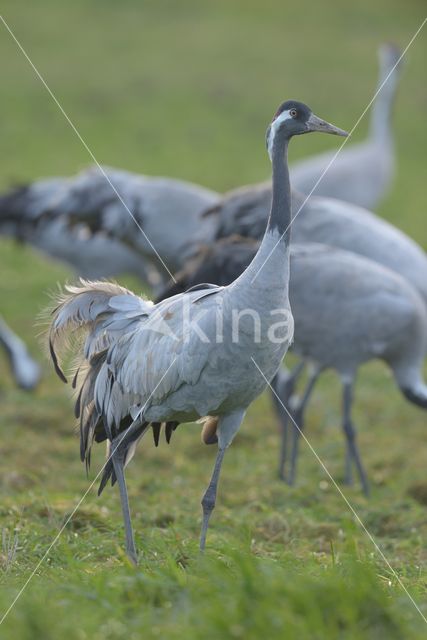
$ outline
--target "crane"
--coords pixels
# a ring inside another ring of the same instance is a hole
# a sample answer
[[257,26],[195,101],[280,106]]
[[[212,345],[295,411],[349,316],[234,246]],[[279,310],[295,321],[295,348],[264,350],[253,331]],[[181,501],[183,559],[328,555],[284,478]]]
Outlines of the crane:
[[[295,324],[293,350],[301,359],[301,363],[310,363],[310,376],[302,398],[292,408],[293,419],[300,429],[294,428],[288,483],[293,484],[295,480],[299,430],[304,428],[304,412],[319,375],[327,368],[335,369],[343,384],[343,429],[347,444],[346,467],[346,482],[351,480],[352,462],[356,466],[364,492],[368,494],[368,483],[356,442],[356,433],[351,417],[354,382],[358,367],[364,362],[377,358],[384,360],[391,369],[401,392],[412,403],[427,409],[427,387],[422,380],[422,368],[427,342],[427,309],[417,290],[405,279],[389,269],[357,254],[317,243],[295,244],[291,248],[291,260],[289,297]],[[224,286],[235,279],[250,263],[258,248],[258,243],[246,238],[235,236],[218,241],[213,245],[202,249],[161,293],[159,299],[165,299],[207,281]],[[288,406],[294,382],[301,371],[300,363],[291,375],[280,370],[271,384],[283,403]],[[280,476],[284,479],[285,450],[288,416],[286,409],[278,402],[279,415],[282,425],[282,442],[279,466]]]
[[[81,458],[89,463],[92,441],[108,440],[109,453],[100,484],[100,493],[109,479],[118,482],[126,534],[126,550],[133,562],[137,560],[124,473],[124,468],[133,455],[138,442],[152,425],[155,431],[163,424],[169,434],[180,424],[206,417],[205,441],[218,440],[218,452],[210,483],[202,499],[203,514],[200,548],[204,550],[209,520],[216,501],[217,487],[224,455],[240,426],[248,406],[264,390],[279,368],[292,336],[293,326],[288,297],[289,269],[289,227],[291,208],[287,154],[289,142],[293,136],[315,131],[347,136],[344,131],[318,118],[305,104],[293,100],[281,103],[267,131],[267,146],[273,170],[273,202],[264,237],[250,265],[236,280],[226,287],[206,285],[155,305],[114,284],[102,282],[86,283],[68,289],[58,302],[49,331],[50,354],[58,375],[65,380],[58,358],[64,345],[80,328],[85,336],[83,345],[76,348],[79,365],[72,384],[79,388],[75,415],[80,416]],[[276,333],[279,312],[282,320]]]
[[[198,216],[202,210],[217,201],[219,194],[194,184],[169,178],[145,176],[106,167],[94,166],[70,178],[47,178],[11,190],[0,196],[0,233],[30,244],[42,252],[71,266],[77,274],[89,279],[106,278],[130,272],[149,284],[168,281],[171,272],[181,267],[186,256],[193,248],[192,242],[198,243],[198,234],[206,242],[213,233],[212,222],[208,220],[198,224]],[[138,253],[126,246],[126,238],[136,238],[138,243]],[[103,226],[102,233],[92,234],[91,229],[97,223]],[[70,226],[69,219],[78,213],[78,222]],[[159,262],[159,255],[165,263]]]
[[[395,155],[391,119],[400,68],[399,62],[401,54],[398,48],[391,44],[382,44],[379,49],[379,76],[376,97],[372,107],[369,134],[363,142],[346,147],[333,161],[314,190],[314,194],[337,198],[374,210],[388,191],[394,174],[395,164]],[[306,194],[310,193],[332,160],[335,154],[329,151],[300,161],[291,167],[291,184],[298,190]]]
[[[373,260],[395,271],[407,279],[418,290],[427,306],[427,258],[425,250],[401,230],[362,207],[336,199],[319,196],[311,196],[308,200],[299,192],[292,190],[292,241],[297,243],[316,242],[351,251]],[[242,187],[225,194],[220,201],[204,212],[203,216],[215,218],[216,239],[225,238],[234,234],[259,240],[261,236],[261,229],[265,223],[271,202],[271,183],[264,183],[259,185]]]

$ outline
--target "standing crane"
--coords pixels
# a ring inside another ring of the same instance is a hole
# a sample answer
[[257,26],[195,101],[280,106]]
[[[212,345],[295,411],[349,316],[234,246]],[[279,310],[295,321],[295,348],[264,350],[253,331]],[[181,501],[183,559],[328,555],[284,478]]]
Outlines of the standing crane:
[[30,355],[23,341],[9,328],[4,320],[0,316],[0,344],[6,352],[10,363],[12,374],[16,383],[21,389],[29,391],[34,389],[37,385],[40,379],[41,373],[39,365],[33,359]]
[[336,157],[327,169],[335,154],[329,151],[301,161],[291,167],[291,182],[294,188],[306,194],[310,193],[319,178],[326,171],[313,193],[340,199],[374,210],[388,191],[394,174],[395,164],[395,155],[391,119],[400,68],[399,62],[401,54],[398,48],[391,44],[383,44],[379,49],[379,77],[377,89],[378,93],[372,107],[369,133],[367,139],[360,143],[348,146]]
[[[350,483],[353,462],[356,466],[364,492],[368,494],[368,483],[356,442],[356,435],[351,416],[354,382],[358,367],[369,360],[380,358],[390,367],[400,390],[409,401],[427,409],[427,388],[422,379],[422,367],[427,345],[427,310],[417,291],[403,278],[389,269],[361,256],[339,249],[315,243],[307,243],[303,245],[294,244],[291,250],[289,298],[295,323],[293,351],[311,366],[310,376],[301,400],[292,407],[293,419],[300,429],[294,427],[288,482],[292,485],[295,480],[299,430],[303,429],[305,409],[320,373],[329,368],[334,369],[340,377],[343,385],[343,418],[342,423],[347,445],[345,479]],[[159,299],[165,299],[206,281],[225,286],[243,272],[256,253],[259,244],[249,239],[235,236],[220,241],[200,251],[162,292]],[[278,474],[284,479],[286,438],[289,416],[283,405],[288,406],[293,385],[302,365],[298,365],[291,375],[280,370],[271,385],[283,404],[276,403],[282,426],[282,441]]]
[[[78,348],[79,367],[72,383],[79,388],[75,413],[80,417],[81,457],[89,463],[92,441],[107,440],[109,453],[100,484],[100,493],[110,478],[119,485],[126,535],[126,547],[129,557],[136,563],[136,551],[131,523],[124,468],[133,455],[138,442],[152,425],[155,434],[163,423],[169,435],[178,425],[206,417],[205,441],[218,440],[218,452],[211,480],[202,500],[203,514],[200,548],[204,549],[210,516],[215,505],[219,476],[225,452],[240,427],[248,406],[264,390],[279,368],[292,336],[293,325],[288,296],[289,272],[289,227],[291,208],[287,152],[292,136],[314,131],[343,135],[347,133],[320,119],[303,103],[287,100],[279,107],[267,132],[267,146],[273,169],[273,201],[264,237],[250,265],[236,280],[226,287],[207,285],[155,305],[114,284],[106,283],[84,283],[79,287],[69,287],[54,312],[49,335],[50,352],[57,374],[65,381],[56,353],[79,328],[86,335],[83,347]],[[236,340],[236,318],[243,318]],[[277,332],[278,312],[283,319]]]

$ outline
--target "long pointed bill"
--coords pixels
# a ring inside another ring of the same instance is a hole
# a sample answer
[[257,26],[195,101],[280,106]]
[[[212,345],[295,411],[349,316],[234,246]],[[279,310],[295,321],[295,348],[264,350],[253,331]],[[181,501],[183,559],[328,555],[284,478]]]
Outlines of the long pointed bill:
[[345,131],[319,118],[316,115],[312,114],[311,115],[307,122],[307,127],[308,131],[313,131],[322,132],[334,135],[338,135],[340,136],[347,137],[349,134]]

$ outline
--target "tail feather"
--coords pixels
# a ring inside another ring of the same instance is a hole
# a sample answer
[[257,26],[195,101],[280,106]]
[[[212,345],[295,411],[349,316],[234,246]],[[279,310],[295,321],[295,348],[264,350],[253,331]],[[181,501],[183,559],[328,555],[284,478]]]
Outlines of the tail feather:
[[91,449],[94,438],[96,439],[95,435],[98,431],[98,440],[100,439],[100,435],[102,432],[102,439],[106,439],[107,435],[101,418],[92,404],[85,413],[85,418],[81,420],[80,427],[80,452],[81,462],[85,461],[88,469],[90,465]]
[[68,381],[59,364],[57,356],[54,348],[54,344],[53,340],[50,336],[49,339],[49,351],[54,368],[56,373],[61,380],[65,383],[69,382]]
[[[136,445],[139,440],[146,432],[150,427],[150,422],[142,422],[136,431],[128,435],[128,434],[123,435],[121,440],[117,443],[108,442],[106,454],[107,458],[98,490],[98,496],[101,494],[111,477],[112,486],[116,483],[116,478],[112,456],[112,446],[120,447],[123,451],[124,467],[128,464],[134,453]],[[130,427],[129,423],[126,427]]]
[[82,461],[86,460],[90,462],[90,457],[91,447],[97,430],[104,432],[105,438],[108,437],[103,424],[100,420],[100,414],[97,410],[93,399],[95,383],[100,369],[103,363],[103,354],[99,354],[98,358],[94,358],[90,363],[90,367],[81,385],[77,398],[75,409],[76,418],[80,418],[80,452]]
[[[81,286],[67,286],[64,293],[59,294],[56,301],[57,304],[52,313],[53,317],[49,333],[49,350],[56,373],[63,381],[68,382],[61,368],[59,354],[66,352],[71,346],[73,341],[80,330],[86,329],[88,333],[84,351],[79,360],[87,359],[108,347],[108,332],[102,333],[103,320],[118,312],[109,306],[110,300],[116,296],[126,295],[139,302],[139,298],[123,287],[115,283],[99,282],[92,282],[81,280]],[[81,343],[77,343],[78,349],[81,354]],[[101,331],[97,332],[98,327]]]
[[[77,391],[75,410],[76,418],[80,419],[80,450],[81,458],[89,467],[92,441],[112,440],[124,428],[129,426],[126,421],[131,418],[122,416],[121,394],[106,362],[109,348],[144,315],[149,313],[151,303],[146,302],[126,289],[114,283],[100,282],[88,282],[82,280],[79,286],[67,286],[65,292],[58,295],[49,332],[48,341],[50,354],[54,368],[61,380],[68,382],[62,368],[61,359],[68,350],[74,351],[76,368],[72,384]],[[103,386],[109,385],[112,391],[108,394],[102,393]],[[108,406],[104,406],[103,399],[106,395],[110,400]]]

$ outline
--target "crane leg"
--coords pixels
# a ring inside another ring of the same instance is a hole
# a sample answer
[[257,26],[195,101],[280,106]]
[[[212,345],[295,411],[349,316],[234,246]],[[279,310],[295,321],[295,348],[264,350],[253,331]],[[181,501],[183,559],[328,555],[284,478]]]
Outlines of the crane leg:
[[343,428],[346,440],[347,449],[346,458],[347,464],[351,464],[352,460],[356,467],[364,494],[367,496],[369,495],[369,485],[359,452],[356,440],[356,432],[351,417],[351,410],[353,398],[353,382],[345,382],[343,385]]
[[218,481],[223,460],[226,449],[219,449],[218,451],[214,469],[210,482],[201,502],[203,510],[203,516],[200,540],[200,550],[203,552],[205,548],[206,538],[210,517],[215,506],[216,501]]
[[109,478],[114,476],[118,484],[122,509],[126,539],[126,552],[133,564],[137,565],[137,554],[135,545],[130,512],[127,488],[124,471],[128,451],[130,446],[147,432],[149,426],[147,422],[134,422],[125,433],[121,433],[112,440],[110,448],[111,453],[110,457],[105,466],[98,494],[100,494]]
[[352,460],[352,456],[346,441],[345,461],[344,478],[344,483],[349,486],[352,486],[354,483],[353,477]]
[[203,515],[200,542],[200,551],[204,551],[206,542],[206,538],[210,517],[214,508],[216,503],[217,489],[223,460],[226,450],[231,443],[241,424],[245,414],[245,410],[237,410],[232,413],[219,418],[217,430],[218,442],[218,451],[213,472],[210,482],[201,502],[203,511]]
[[272,389],[271,394],[276,411],[280,424],[281,439],[279,459],[278,473],[280,480],[285,480],[285,475],[284,471],[288,447],[289,400],[294,393],[295,385],[305,366],[305,361],[300,361],[289,373],[281,369],[272,380],[271,385]]
[[114,453],[113,460],[114,470],[118,483],[122,508],[126,539],[126,553],[134,565],[137,565],[137,555],[134,538],[130,513],[129,503],[124,471],[124,456],[117,457]]
[[296,474],[296,468],[298,452],[298,447],[301,433],[304,427],[304,415],[305,409],[320,373],[320,369],[315,369],[311,374],[302,397],[297,407],[293,410],[292,415],[293,428],[292,433],[292,446],[290,464],[290,468],[288,478],[288,484],[292,486],[295,482]]

